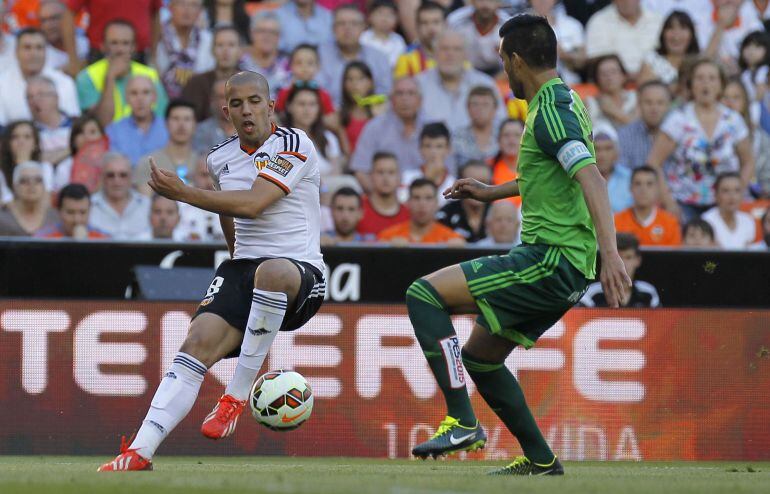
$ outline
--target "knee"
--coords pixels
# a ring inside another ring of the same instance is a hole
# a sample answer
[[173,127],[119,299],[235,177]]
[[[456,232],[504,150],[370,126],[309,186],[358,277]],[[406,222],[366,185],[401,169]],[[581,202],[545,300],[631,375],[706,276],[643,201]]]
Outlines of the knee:
[[299,270],[292,262],[285,259],[273,259],[262,262],[258,267],[255,273],[255,287],[261,290],[277,292],[282,292],[288,294],[294,293],[299,289],[300,279]]
[[441,310],[445,310],[445,304],[435,288],[425,277],[416,280],[409,286],[406,292],[406,301],[408,309],[413,304],[417,302],[424,302]]
[[504,363],[492,361],[481,356],[474,354],[472,350],[468,351],[467,344],[461,349],[461,356],[463,364],[469,374],[473,375],[474,374],[486,372],[491,372],[499,369],[503,367]]

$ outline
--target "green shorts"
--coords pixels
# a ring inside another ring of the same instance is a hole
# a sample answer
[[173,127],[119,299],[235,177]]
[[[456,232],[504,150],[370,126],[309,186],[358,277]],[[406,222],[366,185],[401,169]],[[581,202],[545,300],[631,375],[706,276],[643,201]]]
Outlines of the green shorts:
[[554,324],[581,298],[587,287],[589,280],[563,256],[559,247],[539,244],[533,245],[523,244],[515,247],[506,255],[488,256],[461,263],[470,292],[482,313],[476,321],[493,334],[516,342],[527,348],[531,348],[540,336]]

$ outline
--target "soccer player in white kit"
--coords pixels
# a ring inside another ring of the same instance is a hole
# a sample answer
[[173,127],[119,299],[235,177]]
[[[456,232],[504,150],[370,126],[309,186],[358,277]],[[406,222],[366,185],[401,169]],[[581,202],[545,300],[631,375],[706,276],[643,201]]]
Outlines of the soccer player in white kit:
[[155,393],[149,410],[133,442],[129,446],[123,441],[120,454],[113,460],[101,466],[98,471],[151,470],[154,451],[192,408],[208,368],[223,358],[239,357],[235,373],[218,403],[204,421],[201,430],[205,437],[217,439],[232,435],[246,403],[251,386],[278,331],[297,329],[310,319],[320,307],[326,291],[320,247],[320,176],[316,149],[302,130],[276,127],[271,120],[274,108],[266,78],[253,72],[240,72],[229,79],[226,86],[227,106],[222,108],[238,133],[210,150],[207,163],[218,190],[208,191],[187,186],[172,172],[157,168],[153,162],[149,185],[159,194],[219,214],[232,258],[219,267],[190,325],[189,333]]

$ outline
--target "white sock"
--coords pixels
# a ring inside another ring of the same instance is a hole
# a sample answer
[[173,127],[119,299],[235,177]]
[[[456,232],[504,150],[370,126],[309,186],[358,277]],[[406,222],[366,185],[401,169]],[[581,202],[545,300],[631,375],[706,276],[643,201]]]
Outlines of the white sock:
[[190,411],[197,397],[207,369],[200,361],[188,354],[180,352],[175,357],[171,366],[161,382],[154,396],[149,410],[130,448],[136,449],[138,454],[147,460],[151,459],[159,445],[175,427]]
[[242,401],[246,400],[252,385],[262,365],[270,347],[280,328],[283,321],[287,305],[287,294],[280,292],[272,292],[254,288],[253,293],[253,299],[235,374],[224,392]]

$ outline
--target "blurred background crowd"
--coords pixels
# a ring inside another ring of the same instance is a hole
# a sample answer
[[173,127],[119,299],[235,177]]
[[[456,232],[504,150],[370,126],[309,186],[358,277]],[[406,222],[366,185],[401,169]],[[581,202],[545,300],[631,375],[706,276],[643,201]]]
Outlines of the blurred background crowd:
[[593,122],[598,167],[606,179],[618,231],[633,234],[642,246],[768,250],[770,243],[770,38],[764,27],[770,16],[770,0],[293,0],[266,2],[227,0],[4,0],[0,44],[0,236],[125,240],[222,241],[217,216],[152,194],[147,185],[150,157],[194,187],[213,188],[206,164],[208,150],[235,132],[222,113],[225,80],[239,70],[254,70],[269,79],[278,124],[305,130],[321,155],[324,245],[359,243],[472,245],[507,247],[519,241],[520,198],[487,205],[470,200],[445,202],[440,192],[461,176],[496,185],[516,178],[519,141],[527,123],[527,103],[511,95],[498,56],[498,28],[510,16],[528,10],[546,17],[558,35],[560,77],[583,97]]

